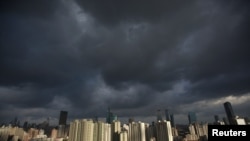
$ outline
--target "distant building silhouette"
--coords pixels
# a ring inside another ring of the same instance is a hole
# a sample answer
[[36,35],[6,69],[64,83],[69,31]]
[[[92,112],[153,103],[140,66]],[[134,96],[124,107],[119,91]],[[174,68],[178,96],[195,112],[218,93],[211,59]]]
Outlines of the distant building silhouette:
[[171,114],[168,109],[165,109],[165,111],[166,121],[170,121],[172,127],[176,126],[175,125],[174,118],[174,114]]
[[224,121],[220,120],[219,116],[218,115],[214,115],[214,121],[215,119],[214,124],[217,125],[225,125],[226,123]]
[[60,114],[59,121],[59,125],[66,125],[67,121],[67,117],[68,113],[67,111],[61,111]]
[[220,122],[219,117],[218,115],[214,115],[214,123],[215,125],[219,125]]
[[113,122],[111,121],[117,120],[117,115],[113,114],[110,110],[110,108],[108,108],[106,119],[106,122],[110,124]]
[[170,121],[170,117],[169,110],[167,109],[165,109],[165,114],[167,122],[168,121]]
[[217,115],[214,116],[215,122],[218,122],[219,120],[219,116]]
[[235,116],[232,106],[230,102],[225,102],[224,105],[225,111],[230,125],[235,125],[236,124],[235,119],[236,116]]
[[134,118],[129,118],[128,121],[128,123],[130,123],[134,122]]
[[223,122],[226,124],[224,125],[229,125],[228,119],[225,117],[223,117]]
[[175,127],[175,125],[174,114],[170,114],[170,118],[171,126],[174,127]]
[[197,121],[196,114],[195,112],[189,112],[188,114],[189,124],[195,123]]
[[162,121],[163,120],[162,117],[162,113],[160,109],[158,109],[157,112],[157,121]]

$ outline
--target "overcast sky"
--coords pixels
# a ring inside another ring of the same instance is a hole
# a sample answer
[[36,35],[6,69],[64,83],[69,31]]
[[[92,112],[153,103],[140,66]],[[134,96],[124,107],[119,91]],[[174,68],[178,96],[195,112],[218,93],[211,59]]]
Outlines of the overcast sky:
[[250,2],[246,0],[150,0],[54,0],[7,0],[1,1],[0,14],[0,98],[0,122],[8,122],[16,117],[22,121],[42,121],[49,117],[56,123],[61,110],[68,110],[68,121],[82,118],[105,117],[108,106],[120,118],[133,117],[137,120],[156,120],[157,109],[167,109],[174,114],[177,123],[188,123],[187,113],[191,111],[196,112],[199,121],[214,121],[214,115],[219,115],[221,119],[225,114],[223,103],[227,101],[231,102],[236,115],[250,117],[250,39]]

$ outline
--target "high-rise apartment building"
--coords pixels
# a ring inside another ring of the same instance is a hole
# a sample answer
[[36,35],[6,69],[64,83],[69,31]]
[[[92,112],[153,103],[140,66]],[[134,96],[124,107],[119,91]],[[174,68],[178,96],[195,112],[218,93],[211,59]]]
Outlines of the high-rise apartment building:
[[187,136],[186,136],[188,140],[196,140],[200,138],[201,140],[201,138],[207,140],[208,138],[208,124],[200,124],[196,122],[196,123],[191,124],[187,127],[189,128],[189,133],[191,133]]
[[50,137],[54,140],[57,138],[58,130],[54,128],[51,130],[51,136]]
[[80,120],[75,120],[71,122],[70,123],[69,137],[69,141],[76,141],[80,139],[80,135],[78,135],[78,133],[80,129],[79,130],[80,126]]
[[173,138],[171,125],[170,121],[168,121],[164,120],[164,121],[157,122],[156,125],[156,140],[159,141],[173,141]]
[[133,123],[129,123],[128,137],[128,141],[146,141],[146,134],[145,123],[141,122],[131,122]]
[[80,139],[83,141],[93,141],[94,125],[93,120],[89,120],[83,119],[81,122],[80,127],[81,125],[81,132],[79,133],[80,135]]
[[103,121],[97,121],[99,122],[95,122],[94,125],[93,137],[93,141],[111,141],[111,128],[110,124],[102,122]]
[[128,132],[124,130],[120,132],[120,140],[118,141],[128,141]]
[[145,124],[147,125],[146,128],[146,138],[147,140],[154,139],[155,139],[156,135],[156,128],[155,124],[149,125],[150,124]]
[[119,141],[120,135],[119,137],[119,133],[121,132],[121,122],[118,120],[113,120],[111,124],[111,141]]
[[104,141],[111,141],[111,125],[109,123],[105,123],[104,130],[104,134],[105,138]]
[[93,141],[94,133],[94,124],[93,120],[81,119],[83,120],[76,120],[70,123],[69,140],[70,141]]
[[69,136],[68,141],[111,141],[111,128],[110,124],[102,122],[102,121],[95,122],[91,119],[83,119],[81,120],[75,120],[70,123],[70,125]]
[[235,119],[236,116],[235,116],[232,106],[230,102],[225,102],[224,105],[225,111],[230,125],[235,125],[236,124]]
[[146,132],[144,131],[146,131],[145,127],[145,123],[141,122],[139,122],[139,131],[140,137],[140,141],[146,141]]
[[57,137],[62,138],[66,137],[67,132],[66,131],[66,125],[59,125],[58,128]]

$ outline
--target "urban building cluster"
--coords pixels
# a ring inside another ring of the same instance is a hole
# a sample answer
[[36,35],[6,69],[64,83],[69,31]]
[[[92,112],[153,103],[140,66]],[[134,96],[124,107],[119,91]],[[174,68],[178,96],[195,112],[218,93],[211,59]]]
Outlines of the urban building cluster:
[[[134,119],[130,118],[127,123],[122,123],[117,117],[117,116],[108,109],[107,114],[106,121],[101,121],[96,118],[92,119],[76,119],[67,124],[68,111],[61,111],[60,114],[58,125],[54,127],[49,126],[49,121],[46,121],[39,125],[29,124],[25,122],[22,128],[16,118],[10,125],[6,126],[2,126],[0,129],[0,141],[208,141],[208,124],[219,125],[244,125],[249,124],[249,120],[235,115],[232,107],[230,102],[225,102],[224,106],[227,117],[221,120],[218,115],[214,115],[214,123],[202,123],[198,122],[195,112],[189,112],[188,115],[189,125],[176,125],[174,119],[174,115],[169,113],[169,111],[167,108],[163,113],[161,109],[157,111],[156,120],[151,123],[146,123],[142,121],[135,121]],[[164,112],[165,116],[162,116]]]

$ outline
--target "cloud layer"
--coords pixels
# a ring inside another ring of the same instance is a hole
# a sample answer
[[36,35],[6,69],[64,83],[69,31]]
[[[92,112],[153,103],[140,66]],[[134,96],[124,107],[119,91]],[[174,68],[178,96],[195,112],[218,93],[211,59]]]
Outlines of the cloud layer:
[[[169,109],[179,118],[179,122],[183,122],[183,117],[190,111],[196,111],[202,120],[209,120],[202,117],[210,117],[212,121],[214,114],[224,115],[224,110],[222,105],[226,100],[231,101],[238,114],[244,116],[249,116],[248,107],[250,89],[249,40],[250,34],[249,1],[196,1],[188,2],[172,0],[163,1],[159,0],[153,1],[130,0],[121,2],[110,0],[106,1],[92,0],[60,1],[15,1],[1,2],[0,45],[0,100],[0,121],[6,122],[17,116],[24,120],[29,117],[33,119],[44,117],[58,118],[60,110],[68,110],[70,119],[96,116],[105,117],[108,106],[121,117],[151,117],[155,115],[157,109]],[[244,98],[248,100],[237,100]]]

